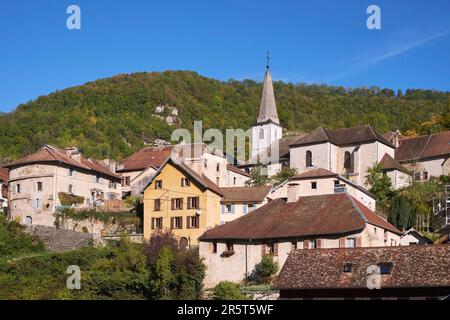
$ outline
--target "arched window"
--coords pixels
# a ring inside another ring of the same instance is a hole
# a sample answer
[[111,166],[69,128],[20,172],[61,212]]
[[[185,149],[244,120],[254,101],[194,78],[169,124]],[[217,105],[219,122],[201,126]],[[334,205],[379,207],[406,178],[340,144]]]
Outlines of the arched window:
[[27,216],[25,220],[25,224],[28,226],[31,226],[32,224],[32,217],[28,216]]
[[181,239],[180,237],[179,244],[179,249],[184,250],[190,249],[189,248],[189,246],[188,239],[184,237],[182,237]]
[[306,167],[311,167],[313,166],[312,159],[312,153],[309,149],[307,152],[306,150]]
[[260,139],[264,139],[264,129],[260,129],[259,133],[259,137]]
[[351,173],[352,169],[352,155],[348,150],[344,155],[344,170],[345,168],[347,173]]

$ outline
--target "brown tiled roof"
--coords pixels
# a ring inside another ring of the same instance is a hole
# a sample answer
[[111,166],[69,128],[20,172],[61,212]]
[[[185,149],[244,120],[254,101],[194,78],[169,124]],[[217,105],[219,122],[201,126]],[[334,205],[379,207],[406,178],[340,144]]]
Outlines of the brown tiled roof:
[[256,186],[254,187],[235,187],[221,188],[223,195],[222,203],[259,203],[263,201],[271,189],[271,186]]
[[48,145],[46,145],[36,152],[32,154],[26,156],[4,167],[13,168],[18,166],[36,163],[40,163],[53,162],[66,164],[66,165],[102,174],[119,179],[120,177],[99,164],[97,160],[91,159],[87,159],[82,156],[80,162],[71,158],[69,155],[67,155],[65,150],[60,148]]
[[383,136],[386,140],[392,143],[393,143],[394,136],[395,137],[397,137],[399,141],[400,140],[407,139],[408,137],[392,131],[389,131],[385,133],[384,132]]
[[119,172],[138,171],[143,170],[151,166],[158,168],[164,163],[171,154],[173,146],[166,146],[164,147],[151,147],[145,148],[132,155],[121,162],[122,167],[117,171]]
[[351,198],[352,200],[360,211],[365,219],[367,223],[380,227],[384,229],[400,235],[402,232],[394,226],[392,225],[386,220],[376,213],[372,211],[363,204],[356,199],[352,197]]
[[[393,262],[391,274],[381,276],[381,288],[388,288],[450,287],[450,245],[430,246],[413,246],[366,248],[340,249],[295,250],[290,254],[279,275],[272,286],[276,289],[367,289],[367,268],[374,264]],[[343,268],[346,263],[352,263],[352,272],[344,273]]]
[[200,175],[185,164],[181,162],[175,162],[169,157],[160,167],[158,171],[155,173],[147,184],[143,189],[143,192],[151,184],[168,163],[170,163],[184,172],[187,176],[191,177],[194,181],[201,185],[203,188],[208,189],[219,195],[223,196],[222,190],[213,182],[204,175]]
[[293,142],[291,146],[315,144],[326,142],[330,142],[338,146],[345,145],[349,145],[359,143],[366,143],[376,141],[378,141],[386,145],[393,147],[392,143],[388,141],[376,130],[369,125],[350,128],[345,128],[330,130],[319,128],[315,130],[308,135]]
[[389,154],[386,153],[383,157],[379,164],[383,170],[389,171],[392,170],[397,170],[404,173],[409,174],[411,173],[402,165],[396,160],[392,158]]
[[8,183],[8,169],[6,168],[0,167],[0,181],[6,184]]
[[337,174],[322,168],[312,168],[314,169],[309,169],[302,172],[301,172],[292,178],[294,180],[298,180],[315,178],[319,178],[334,177],[338,176]]
[[450,156],[450,131],[441,133],[404,139],[400,141],[400,145],[395,152],[395,159],[399,161],[409,161],[430,158],[444,156]]
[[[231,239],[239,240],[258,239],[273,239],[346,234],[364,230],[366,222],[386,226],[388,222],[378,220],[375,216],[368,214],[369,209],[347,194],[331,194],[315,196],[300,197],[298,201],[289,203],[282,199],[276,199],[248,214],[225,224],[207,231],[199,238],[206,241],[210,240]],[[389,225],[391,229],[396,230],[395,227]]]
[[245,176],[247,177],[251,177],[251,175],[235,166],[230,164],[228,164],[227,167],[228,170]]

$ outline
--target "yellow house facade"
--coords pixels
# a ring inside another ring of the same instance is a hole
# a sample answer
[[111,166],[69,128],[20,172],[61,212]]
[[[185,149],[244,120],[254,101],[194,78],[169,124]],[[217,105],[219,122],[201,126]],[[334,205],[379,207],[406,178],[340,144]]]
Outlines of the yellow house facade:
[[204,176],[201,176],[184,164],[180,163],[176,163],[172,160],[168,159],[153,177],[143,192],[144,218],[144,238],[148,240],[154,232],[163,231],[171,231],[179,241],[180,247],[186,246],[187,247],[198,244],[198,239],[206,230],[214,227],[220,224],[220,202],[222,198],[222,192],[215,184]]

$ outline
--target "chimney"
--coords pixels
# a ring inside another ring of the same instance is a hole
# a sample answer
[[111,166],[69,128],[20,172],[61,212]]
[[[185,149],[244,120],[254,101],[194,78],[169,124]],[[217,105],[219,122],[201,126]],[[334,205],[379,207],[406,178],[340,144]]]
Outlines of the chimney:
[[392,144],[396,147],[394,148],[398,148],[400,144],[400,140],[399,137],[401,134],[402,133],[398,130],[397,130],[394,135],[392,141],[393,139]]
[[297,183],[290,183],[292,184],[288,184],[287,191],[287,202],[295,202],[299,199],[300,195],[300,185]]
[[66,154],[72,159],[80,163],[81,163],[81,154],[78,149],[77,147],[68,147],[70,148],[66,148]]

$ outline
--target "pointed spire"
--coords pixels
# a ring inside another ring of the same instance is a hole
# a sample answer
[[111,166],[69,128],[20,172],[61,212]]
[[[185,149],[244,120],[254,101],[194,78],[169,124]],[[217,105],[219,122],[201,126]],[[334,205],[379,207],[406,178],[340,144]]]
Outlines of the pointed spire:
[[262,96],[259,114],[257,119],[257,123],[263,123],[268,121],[272,121],[276,124],[279,124],[275,99],[272,80],[270,72],[269,59],[270,59],[267,55],[267,69],[265,73],[265,77],[264,79]]

